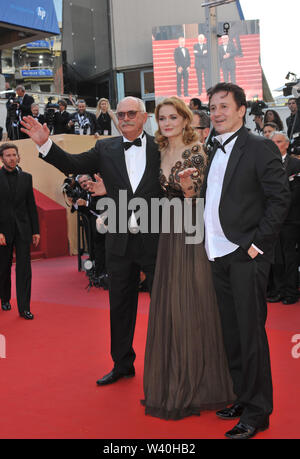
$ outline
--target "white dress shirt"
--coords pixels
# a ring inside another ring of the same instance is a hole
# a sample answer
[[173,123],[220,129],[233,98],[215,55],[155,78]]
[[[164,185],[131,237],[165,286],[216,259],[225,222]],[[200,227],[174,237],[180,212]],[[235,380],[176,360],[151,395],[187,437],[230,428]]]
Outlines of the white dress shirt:
[[[226,155],[220,148],[217,149],[210,168],[207,180],[206,202],[204,214],[205,228],[205,247],[209,261],[214,261],[215,258],[224,256],[235,251],[239,246],[227,239],[222,228],[219,216],[219,208],[224,178],[231,153],[237,138],[236,136],[235,138],[225,146]],[[215,138],[222,144],[231,136],[233,135],[233,132],[216,136]],[[252,245],[261,255],[263,252],[253,244]]]
[[[215,257],[220,257],[230,253],[236,250],[238,246],[227,239],[224,233],[220,222],[219,213],[219,209],[220,201],[224,178],[231,152],[237,138],[236,136],[235,138],[225,146],[226,155],[220,148],[217,149],[210,168],[207,180],[206,202],[204,214],[205,228],[205,247],[209,260],[213,261]],[[233,134],[232,132],[216,136],[216,139],[222,144]]]
[[[147,140],[145,135],[141,134],[140,138],[142,142],[142,146],[140,147],[132,145],[129,149],[125,150],[125,159],[128,175],[132,189],[133,193],[135,192],[142,178],[145,171],[146,165],[146,144]],[[130,231],[134,233],[138,231],[138,226],[136,218],[134,212],[132,211],[129,224]],[[123,136],[123,141],[127,142],[130,141]]]

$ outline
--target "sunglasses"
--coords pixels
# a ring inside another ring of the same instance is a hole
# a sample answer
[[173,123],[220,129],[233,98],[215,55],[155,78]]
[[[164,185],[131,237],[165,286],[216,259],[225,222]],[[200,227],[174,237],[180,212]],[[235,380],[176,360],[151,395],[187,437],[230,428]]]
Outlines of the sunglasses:
[[195,129],[203,130],[207,128],[200,126],[199,126],[194,126],[194,130]]
[[134,119],[139,111],[131,110],[130,111],[124,112],[117,112],[116,115],[119,120],[124,120],[126,116],[126,114],[129,119]]

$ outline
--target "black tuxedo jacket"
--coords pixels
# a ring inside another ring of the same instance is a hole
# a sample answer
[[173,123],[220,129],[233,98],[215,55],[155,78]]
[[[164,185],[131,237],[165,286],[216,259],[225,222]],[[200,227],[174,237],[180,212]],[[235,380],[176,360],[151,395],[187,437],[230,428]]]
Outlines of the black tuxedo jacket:
[[135,192],[133,194],[127,171],[122,136],[104,139],[97,141],[95,147],[88,151],[80,154],[73,155],[65,152],[53,143],[52,147],[44,160],[53,165],[66,174],[81,174],[88,173],[91,175],[99,172],[104,182],[107,192],[107,197],[114,201],[116,208],[116,233],[107,233],[106,238],[106,247],[108,252],[123,256],[127,247],[129,233],[128,228],[128,223],[131,213],[127,207],[127,219],[125,232],[120,232],[120,227],[119,214],[120,210],[126,213],[125,207],[126,203],[119,199],[119,191],[123,190],[127,192],[127,205],[130,199],[138,197],[145,199],[148,205],[148,213],[149,233],[141,233],[145,250],[145,256],[151,260],[156,253],[158,240],[158,234],[151,234],[150,230],[151,226],[151,198],[158,198],[162,196],[162,192],[159,181],[160,155],[157,146],[154,142],[154,138],[146,134],[147,139],[146,156],[146,166],[144,174]]
[[183,70],[186,70],[191,64],[189,51],[187,48],[183,48],[185,49],[185,57],[183,54],[181,46],[174,49],[174,58],[177,68],[182,66]]
[[286,170],[286,173],[288,177],[291,194],[291,202],[288,214],[284,223],[287,224],[295,224],[300,225],[300,159],[287,155],[285,159],[284,166]]
[[[264,256],[271,262],[273,259],[273,249],[274,243],[288,212],[290,201],[290,193],[286,173],[283,166],[280,153],[276,145],[270,140],[250,133],[246,128],[242,128],[233,148],[228,163],[224,178],[219,208],[219,216],[223,231],[228,240],[248,250],[252,243],[264,252]],[[207,186],[207,178],[214,157],[214,153],[211,157],[202,188],[202,196],[205,197]]]
[[22,240],[31,243],[33,234],[39,234],[39,226],[37,210],[33,193],[32,178],[30,174],[19,170],[18,174],[17,187],[14,199],[12,197],[6,175],[1,168],[0,173],[0,233],[4,233],[7,243],[11,243],[15,234],[16,226]]
[[61,112],[57,111],[54,115],[54,135],[58,134],[69,133],[70,133],[70,129],[68,127],[68,123],[70,119],[70,114],[66,111]]
[[[286,117],[287,133],[288,134],[289,138],[291,138],[291,134],[294,134],[300,132],[300,110],[298,110],[296,114],[292,116],[291,114],[287,119]],[[295,121],[295,116],[297,117]]]
[[22,118],[29,115],[32,116],[31,109],[31,104],[35,103],[34,102],[34,98],[31,96],[25,93],[21,105],[20,103],[21,116]]
[[237,56],[238,52],[233,42],[229,42],[227,46],[227,51],[230,55],[231,56],[225,59],[224,60],[225,53],[223,45],[219,45],[219,56],[220,66],[223,68],[228,70],[233,69],[236,67],[235,58]]
[[[195,67],[196,68],[203,68],[207,69],[208,67],[208,48],[206,44],[203,45],[202,49],[201,51],[201,47],[199,43],[196,43],[194,46]],[[205,55],[204,52],[204,51],[206,51]]]

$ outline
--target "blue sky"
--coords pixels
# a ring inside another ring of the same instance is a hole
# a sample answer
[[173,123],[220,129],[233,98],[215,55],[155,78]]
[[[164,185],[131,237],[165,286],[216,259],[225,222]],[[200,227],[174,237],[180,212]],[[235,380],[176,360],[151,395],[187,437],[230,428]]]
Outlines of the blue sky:
[[[300,15],[300,0],[239,0],[246,20],[255,19],[260,19],[261,49],[261,62],[271,90],[272,91],[286,83],[285,77],[288,72],[296,73],[300,77],[299,45],[300,41],[300,29],[299,25]],[[273,94],[278,95],[278,93]]]

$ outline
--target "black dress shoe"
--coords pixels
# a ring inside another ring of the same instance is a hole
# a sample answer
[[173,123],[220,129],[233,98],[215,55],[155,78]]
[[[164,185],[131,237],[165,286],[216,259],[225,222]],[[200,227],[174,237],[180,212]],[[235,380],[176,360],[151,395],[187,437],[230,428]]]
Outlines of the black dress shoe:
[[267,302],[274,303],[280,302],[282,299],[282,295],[280,294],[276,294],[278,295],[271,296],[267,298]]
[[96,381],[97,385],[101,386],[111,384],[117,381],[122,378],[127,378],[134,377],[135,375],[135,370],[133,367],[132,369],[126,372],[127,373],[120,372],[114,369],[108,374],[106,375],[102,378]]
[[283,304],[288,305],[297,303],[298,299],[293,297],[287,297],[283,299],[282,302]]
[[11,310],[11,306],[9,302],[2,302],[1,304],[2,310],[7,311]]
[[250,425],[239,422],[233,429],[225,433],[225,437],[232,439],[248,439],[256,435],[259,431],[263,431],[267,429],[269,426],[269,422],[264,425],[259,427],[254,427]]
[[35,317],[34,316],[30,311],[24,311],[20,313],[20,316],[26,319],[27,320],[31,320]]
[[244,407],[238,404],[233,404],[231,407],[220,410],[216,412],[216,415],[222,419],[229,420],[235,419],[240,417],[242,415],[244,408]]

